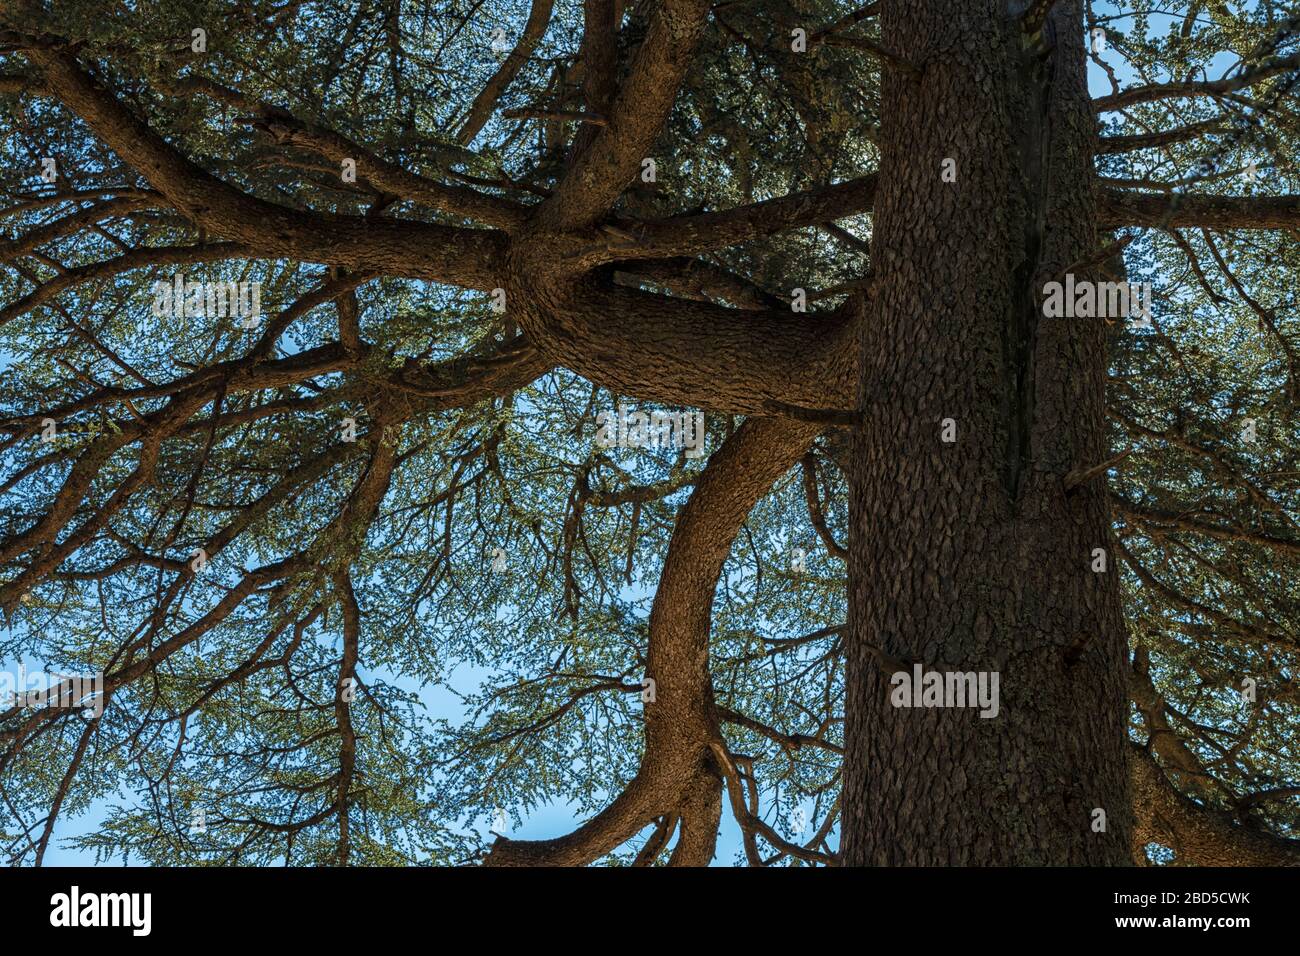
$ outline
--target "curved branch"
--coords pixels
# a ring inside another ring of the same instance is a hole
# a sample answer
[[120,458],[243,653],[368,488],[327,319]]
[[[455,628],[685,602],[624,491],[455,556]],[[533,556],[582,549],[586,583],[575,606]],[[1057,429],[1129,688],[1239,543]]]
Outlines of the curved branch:
[[664,813],[680,813],[687,818],[681,862],[700,860],[709,842],[701,832],[713,812],[712,784],[702,783],[701,775],[718,778],[710,753],[712,745],[721,741],[708,664],[709,640],[714,593],[731,545],[752,508],[778,478],[796,462],[817,435],[818,426],[772,418],[757,418],[746,421],[709,460],[685,506],[679,512],[650,616],[647,675],[655,681],[657,699],[645,706],[646,745],[639,771],[623,792],[602,812],[567,836],[541,841],[497,840],[484,862],[488,865],[585,865],[610,852]]
[[555,0],[533,0],[523,34],[518,42],[475,99],[456,137],[461,146],[467,146],[473,141],[489,118],[499,99],[526,63],[547,29]]
[[1130,771],[1133,783],[1135,822],[1133,833],[1134,860],[1143,861],[1145,844],[1156,842],[1173,848],[1179,865],[1206,866],[1300,866],[1300,840],[1283,838],[1267,832],[1238,825],[1229,815],[1194,802],[1181,795],[1170,783],[1152,756],[1140,745],[1130,744]]

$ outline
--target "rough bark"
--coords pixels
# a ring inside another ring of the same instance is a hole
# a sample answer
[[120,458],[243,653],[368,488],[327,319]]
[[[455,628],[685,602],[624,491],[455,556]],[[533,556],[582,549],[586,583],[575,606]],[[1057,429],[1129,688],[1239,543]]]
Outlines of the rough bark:
[[669,859],[669,865],[675,867],[694,867],[707,866],[714,857],[722,807],[722,781],[715,771],[707,767],[697,774],[695,779],[685,793],[681,807],[681,827],[678,840]]
[[1194,802],[1177,791],[1149,753],[1137,744],[1129,744],[1129,755],[1134,794],[1135,821],[1132,840],[1132,851],[1136,862],[1145,863],[1145,845],[1153,842],[1168,846],[1175,852],[1175,864],[1197,866],[1300,866],[1300,840],[1282,838],[1262,830],[1240,825],[1228,814]]
[[[1116,864],[1128,861],[1131,814],[1124,746],[1124,630],[1112,554],[1106,574],[1091,571],[1092,549],[1110,546],[1104,482],[1090,482],[1066,494],[1063,476],[1104,459],[1104,325],[1098,320],[1042,319],[1038,293],[1044,283],[1097,250],[1089,170],[1095,136],[1087,93],[1079,3],[1058,3],[1042,33],[1049,51],[1042,60],[996,1],[922,0],[884,8],[882,44],[922,70],[920,77],[888,71],[883,82],[882,158],[876,207],[876,280],[859,350],[862,416],[851,467],[851,553],[843,855],[846,865]],[[999,672],[1000,712],[987,720],[974,708],[897,709],[890,702],[890,674],[915,662],[930,670]],[[941,160],[957,159],[958,182],[941,182]],[[942,443],[940,421],[955,419],[958,440]],[[1093,832],[1094,809],[1106,811],[1106,831]]]
[[1195,226],[1218,230],[1249,229],[1280,229],[1300,227],[1300,195],[1292,194],[1254,197],[1181,194],[1175,197],[1164,195],[1107,189],[1102,191],[1099,204],[1099,221],[1104,226],[1132,225],[1173,228]]

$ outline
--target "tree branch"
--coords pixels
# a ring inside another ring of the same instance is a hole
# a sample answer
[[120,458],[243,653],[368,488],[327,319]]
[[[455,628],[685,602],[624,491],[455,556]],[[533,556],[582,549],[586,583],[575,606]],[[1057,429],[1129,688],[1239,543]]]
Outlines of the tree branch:
[[608,125],[599,130],[589,148],[573,161],[551,198],[543,204],[540,215],[544,223],[551,228],[570,228],[590,223],[608,211],[637,173],[644,158],[649,157],[676,98],[677,92],[690,64],[694,48],[706,25],[710,0],[663,0],[654,5],[647,32],[636,54],[627,77],[610,110]]
[[1187,227],[1202,227],[1222,231],[1238,229],[1286,229],[1300,227],[1300,194],[1253,197],[1178,194],[1167,196],[1103,188],[1098,194],[1098,215],[1101,228],[1132,226],[1172,228]]
[[803,227],[823,224],[872,210],[878,176],[870,174],[847,181],[727,210],[655,221],[621,221],[617,223],[624,242],[610,246],[611,256],[622,258],[654,258],[674,256],[691,256]]
[[554,0],[533,0],[523,34],[509,54],[474,100],[456,137],[459,144],[466,147],[473,141],[490,117],[497,102],[526,63],[545,33],[551,18]]
[[42,72],[49,90],[183,214],[213,234],[246,244],[255,255],[289,258],[387,274],[426,278],[471,288],[490,289],[497,285],[496,276],[506,237],[497,231],[456,228],[432,223],[393,221],[295,211],[246,194],[220,181],[176,151],[86,73],[71,55],[51,49],[31,49],[25,53]]
[[1145,844],[1156,842],[1173,848],[1179,865],[1200,866],[1292,866],[1300,864],[1300,840],[1288,839],[1260,830],[1239,825],[1228,814],[1194,802],[1183,796],[1170,784],[1164,773],[1145,749],[1138,744],[1129,744],[1130,770],[1133,784],[1135,820],[1133,835],[1133,853],[1136,860],[1145,859]]
[[709,460],[685,506],[679,511],[650,616],[646,674],[656,682],[656,700],[645,705],[646,746],[639,771],[625,790],[601,813],[566,837],[539,841],[497,840],[485,861],[486,865],[579,865],[590,863],[624,843],[659,815],[678,811],[688,818],[690,859],[698,859],[707,843],[699,829],[709,816],[699,811],[712,797],[687,797],[691,787],[702,786],[700,775],[717,776],[709,757],[712,745],[720,741],[707,655],[716,586],[736,535],[755,504],[806,449],[818,432],[818,427],[776,419],[752,419],[744,423]]
[[1286,57],[1273,57],[1244,71],[1238,76],[1203,82],[1174,82],[1134,87],[1119,93],[1094,99],[1093,104],[1097,112],[1104,112],[1161,99],[1193,97],[1215,97],[1247,88],[1273,76],[1300,68],[1300,52]]

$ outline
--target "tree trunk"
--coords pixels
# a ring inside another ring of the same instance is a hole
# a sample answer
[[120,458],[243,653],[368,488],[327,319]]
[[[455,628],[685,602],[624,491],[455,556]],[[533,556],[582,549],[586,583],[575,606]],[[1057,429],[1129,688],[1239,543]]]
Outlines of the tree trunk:
[[[1105,320],[1041,317],[1042,285],[1069,272],[1095,280],[1097,243],[1091,167],[1095,122],[1087,93],[1082,12],[1078,0],[1058,2],[1044,25],[1009,17],[1006,0],[915,0],[883,7],[882,46],[920,71],[884,66],[880,175],[872,246],[876,279],[859,346],[862,420],[851,462],[850,640],[847,677],[843,855],[846,865],[1127,864],[1132,823],[1125,752],[1125,638],[1103,475],[1067,492],[1065,476],[1105,460]],[[932,671],[997,673],[1000,704],[996,716],[982,717],[979,707],[901,707],[891,702],[891,674]],[[1105,572],[1093,571],[1096,548],[1105,549]],[[944,181],[945,159],[955,160],[956,182]]]

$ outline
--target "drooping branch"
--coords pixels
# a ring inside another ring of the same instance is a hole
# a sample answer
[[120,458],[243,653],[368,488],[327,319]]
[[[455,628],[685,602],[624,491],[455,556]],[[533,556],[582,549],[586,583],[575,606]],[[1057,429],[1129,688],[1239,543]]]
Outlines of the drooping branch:
[[[226,620],[245,600],[259,588],[299,572],[306,566],[299,554],[289,558],[256,568],[243,574],[238,584],[228,590],[218,603],[192,623],[149,648],[137,640],[130,649],[135,655],[123,654],[128,662],[104,674],[103,693],[109,698],[118,689],[150,672],[162,662],[199,639]],[[0,713],[0,742],[8,742],[8,747],[0,756],[0,772],[33,733],[73,714],[75,710],[55,708],[39,708],[23,719],[22,708],[16,706]],[[17,717],[18,723],[9,725]]]
[[[206,541],[206,553],[214,557],[240,533],[296,488],[318,476],[331,464],[358,451],[367,452],[367,463],[342,508],[301,551],[245,573],[237,585],[227,591],[218,603],[191,624],[157,643],[152,638],[162,616],[155,613],[153,626],[113,659],[124,661],[120,666],[107,668],[103,683],[105,696],[153,672],[163,662],[221,624],[257,589],[311,569],[344,568],[355,557],[390,485],[397,462],[395,436],[389,434],[389,412],[379,406],[373,410],[375,427],[362,443],[340,444],[311,464],[321,469],[314,474],[311,466],[285,476],[262,499],[241,511],[236,520]],[[19,707],[0,712],[0,741],[11,741],[8,749],[0,755],[0,771],[30,736],[49,723],[66,717],[69,711],[45,708],[8,727],[5,723],[21,716]],[[39,577],[59,561],[43,556],[41,566],[33,565],[19,579],[0,588],[0,603],[11,604],[10,595]],[[87,526],[98,526],[114,509],[108,508],[86,523],[58,550],[65,552],[85,544]],[[168,589],[168,599],[178,594],[187,575],[178,574]],[[129,480],[122,487],[133,485]]]
[[1273,311],[1265,308],[1250,294],[1220,252],[1214,239],[1208,230],[1202,228],[1201,233],[1204,242],[1221,273],[1225,277],[1236,294],[1258,317],[1261,330],[1267,329],[1279,345],[1285,355],[1288,372],[1288,390],[1293,400],[1300,403],[1300,355],[1279,328]]

